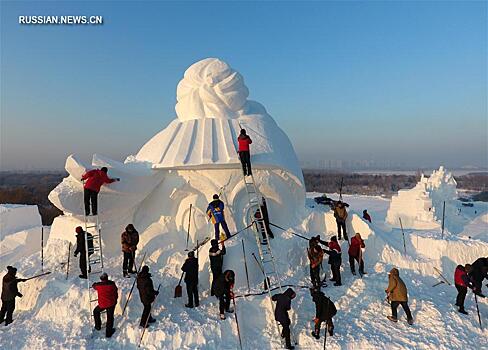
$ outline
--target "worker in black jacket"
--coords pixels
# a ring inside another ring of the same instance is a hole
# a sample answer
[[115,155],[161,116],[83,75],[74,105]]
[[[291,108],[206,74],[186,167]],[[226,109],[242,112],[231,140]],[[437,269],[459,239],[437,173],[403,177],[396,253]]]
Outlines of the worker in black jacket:
[[272,300],[277,302],[275,310],[275,320],[279,322],[283,328],[281,336],[285,339],[286,345],[286,349],[294,349],[291,343],[291,335],[290,326],[291,322],[289,317],[288,312],[291,308],[291,300],[295,298],[296,294],[292,288],[288,288],[283,294],[279,293],[272,296]]
[[[226,253],[226,249],[223,241],[221,246],[223,247],[219,248],[218,240],[212,238],[211,242],[211,246],[209,250],[210,267],[212,274],[212,282],[216,278],[222,273],[223,265],[223,257]],[[212,287],[211,289],[211,295],[214,295]]]
[[233,297],[233,289],[235,278],[234,271],[230,270],[226,270],[225,272],[213,280],[212,287],[215,295],[219,300],[219,311],[221,320],[225,320],[225,312],[231,313],[235,311],[230,308],[230,302]]
[[[74,255],[76,258],[78,254],[80,254],[79,265],[81,273],[79,276],[80,278],[87,279],[87,264],[85,236],[88,238],[88,245],[89,255],[93,255],[93,236],[89,233],[85,232],[81,226],[75,228],[77,242],[76,245],[76,250],[74,251]],[[91,272],[91,267],[88,267],[88,272]]]
[[7,274],[3,277],[2,286],[2,291],[1,295],[2,305],[0,312],[0,323],[3,323],[5,320],[5,326],[9,325],[13,320],[13,313],[15,309],[15,298],[24,296],[18,291],[17,283],[27,281],[23,279],[16,278],[17,269],[11,266],[7,266]]
[[488,279],[488,257],[481,257],[471,264],[472,269],[469,275],[472,280],[474,287],[473,292],[477,295],[481,297],[486,297],[482,292],[482,285],[483,279]]
[[150,315],[151,305],[154,302],[155,298],[159,293],[158,291],[154,289],[153,282],[150,275],[148,266],[143,266],[140,272],[137,276],[137,288],[138,288],[141,301],[144,307],[140,323],[140,327],[145,327],[151,323],[154,323],[156,320]]
[[189,308],[197,307],[199,306],[198,285],[198,259],[194,257],[194,252],[190,251],[186,260],[181,269],[185,272],[185,276],[184,280],[186,284],[187,293],[188,297],[188,303],[184,305]]
[[317,289],[312,289],[312,299],[315,304],[316,308],[316,313],[314,321],[315,328],[312,334],[316,339],[320,339],[320,333],[321,323],[326,322],[328,332],[330,336],[333,336],[334,325],[332,319],[336,314],[337,310],[334,304],[324,293]]

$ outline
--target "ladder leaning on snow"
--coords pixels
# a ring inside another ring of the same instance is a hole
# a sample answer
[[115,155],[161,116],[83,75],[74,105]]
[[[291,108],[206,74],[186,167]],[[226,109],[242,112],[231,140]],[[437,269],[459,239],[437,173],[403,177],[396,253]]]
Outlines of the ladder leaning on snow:
[[[96,292],[92,287],[93,282],[98,282],[95,278],[102,273],[104,269],[103,260],[102,241],[100,224],[98,215],[96,215],[89,217],[85,215],[84,219],[85,229],[85,240],[87,271],[88,304],[88,309],[91,321],[94,323],[93,309],[98,305],[98,298]],[[93,248],[89,249],[89,240],[91,240]],[[90,222],[89,218],[95,219]],[[91,236],[91,238],[88,237],[88,232]]]
[[[268,288],[267,290],[271,307],[274,313],[275,306],[271,298],[271,290],[278,289],[280,293],[283,293],[279,274],[277,272],[275,262],[270,243],[269,236],[261,208],[262,196],[255,184],[253,175],[248,176],[244,176],[244,182],[249,201],[250,221],[255,223],[253,226],[264,276]],[[279,334],[280,334],[277,322],[276,324],[277,328]]]

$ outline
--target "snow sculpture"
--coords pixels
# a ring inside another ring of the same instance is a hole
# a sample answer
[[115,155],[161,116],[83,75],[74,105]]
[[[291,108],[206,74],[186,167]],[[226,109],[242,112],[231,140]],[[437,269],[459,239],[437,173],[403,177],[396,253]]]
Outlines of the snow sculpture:
[[452,217],[456,210],[453,202],[457,197],[456,182],[451,173],[447,173],[442,165],[438,170],[434,170],[429,179],[422,175],[420,180],[414,188],[405,190],[400,190],[397,195],[393,196],[387,213],[386,222],[395,227],[399,227],[399,218],[401,218],[404,228],[421,229],[436,229],[440,227],[442,217],[443,203],[446,202],[446,214]]
[[[184,237],[188,224],[189,204],[193,205],[190,234],[191,245],[209,235],[213,229],[207,222],[205,210],[214,193],[221,193],[227,209],[226,218],[232,232],[246,226],[250,215],[240,162],[237,153],[237,137],[241,127],[245,128],[253,141],[251,152],[255,181],[263,195],[267,198],[270,215],[277,224],[290,225],[297,222],[304,214],[305,189],[302,172],[290,141],[261,104],[247,99],[249,93],[242,76],[223,61],[209,57],[190,66],[178,85],[176,110],[177,118],[145,144],[135,156],[129,156],[123,164],[94,154],[92,167],[109,167],[109,177],[120,177],[121,181],[103,187],[99,197],[100,219],[102,223],[106,253],[119,251],[118,237],[127,223],[134,223],[144,238],[143,230],[147,230],[153,238],[164,232],[178,232],[179,237]],[[81,176],[86,167],[70,155],[66,163],[66,169],[70,175],[50,193],[49,199],[66,214],[54,221],[51,237],[74,240],[73,228],[82,222],[83,205]]]

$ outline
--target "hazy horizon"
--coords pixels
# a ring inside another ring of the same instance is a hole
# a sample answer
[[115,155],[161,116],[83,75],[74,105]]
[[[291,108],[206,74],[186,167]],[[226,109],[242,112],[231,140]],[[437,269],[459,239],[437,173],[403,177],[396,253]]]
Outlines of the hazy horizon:
[[[315,164],[319,167],[349,162],[365,169],[434,168],[443,165],[453,170],[467,166],[488,169],[487,2],[265,2],[261,3],[237,2],[145,2],[143,7],[131,2],[116,3],[46,2],[1,2],[1,77],[0,170],[61,170],[68,155],[74,153],[87,163],[95,152],[123,162],[127,155],[136,154],[140,147],[175,118],[176,86],[188,66],[204,57],[220,57],[242,74],[250,91],[249,98],[262,103],[291,140],[302,165]],[[66,15],[103,15],[104,25],[93,26],[19,25],[19,15]]]

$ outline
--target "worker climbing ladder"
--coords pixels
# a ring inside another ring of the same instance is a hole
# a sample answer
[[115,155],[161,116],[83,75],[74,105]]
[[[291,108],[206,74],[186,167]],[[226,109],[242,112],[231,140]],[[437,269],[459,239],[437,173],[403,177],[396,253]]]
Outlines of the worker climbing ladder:
[[98,300],[96,292],[92,287],[93,283],[98,282],[98,276],[103,273],[104,266],[103,261],[102,240],[100,224],[98,215],[90,216],[85,215],[84,219],[85,229],[85,241],[87,269],[88,304],[90,316],[94,326],[94,322],[93,310],[98,304]]
[[[279,293],[283,293],[280,277],[276,269],[276,266],[269,239],[269,234],[267,230],[267,226],[264,221],[264,217],[261,209],[262,197],[255,183],[253,175],[248,176],[244,176],[244,184],[248,195],[250,215],[249,221],[254,222],[253,226],[255,234],[256,241],[261,262],[262,271],[264,275],[264,280],[267,281],[267,290],[271,307],[274,313],[275,306],[271,298],[271,290],[279,289]],[[278,323],[276,323],[278,333],[281,334],[278,327]]]

